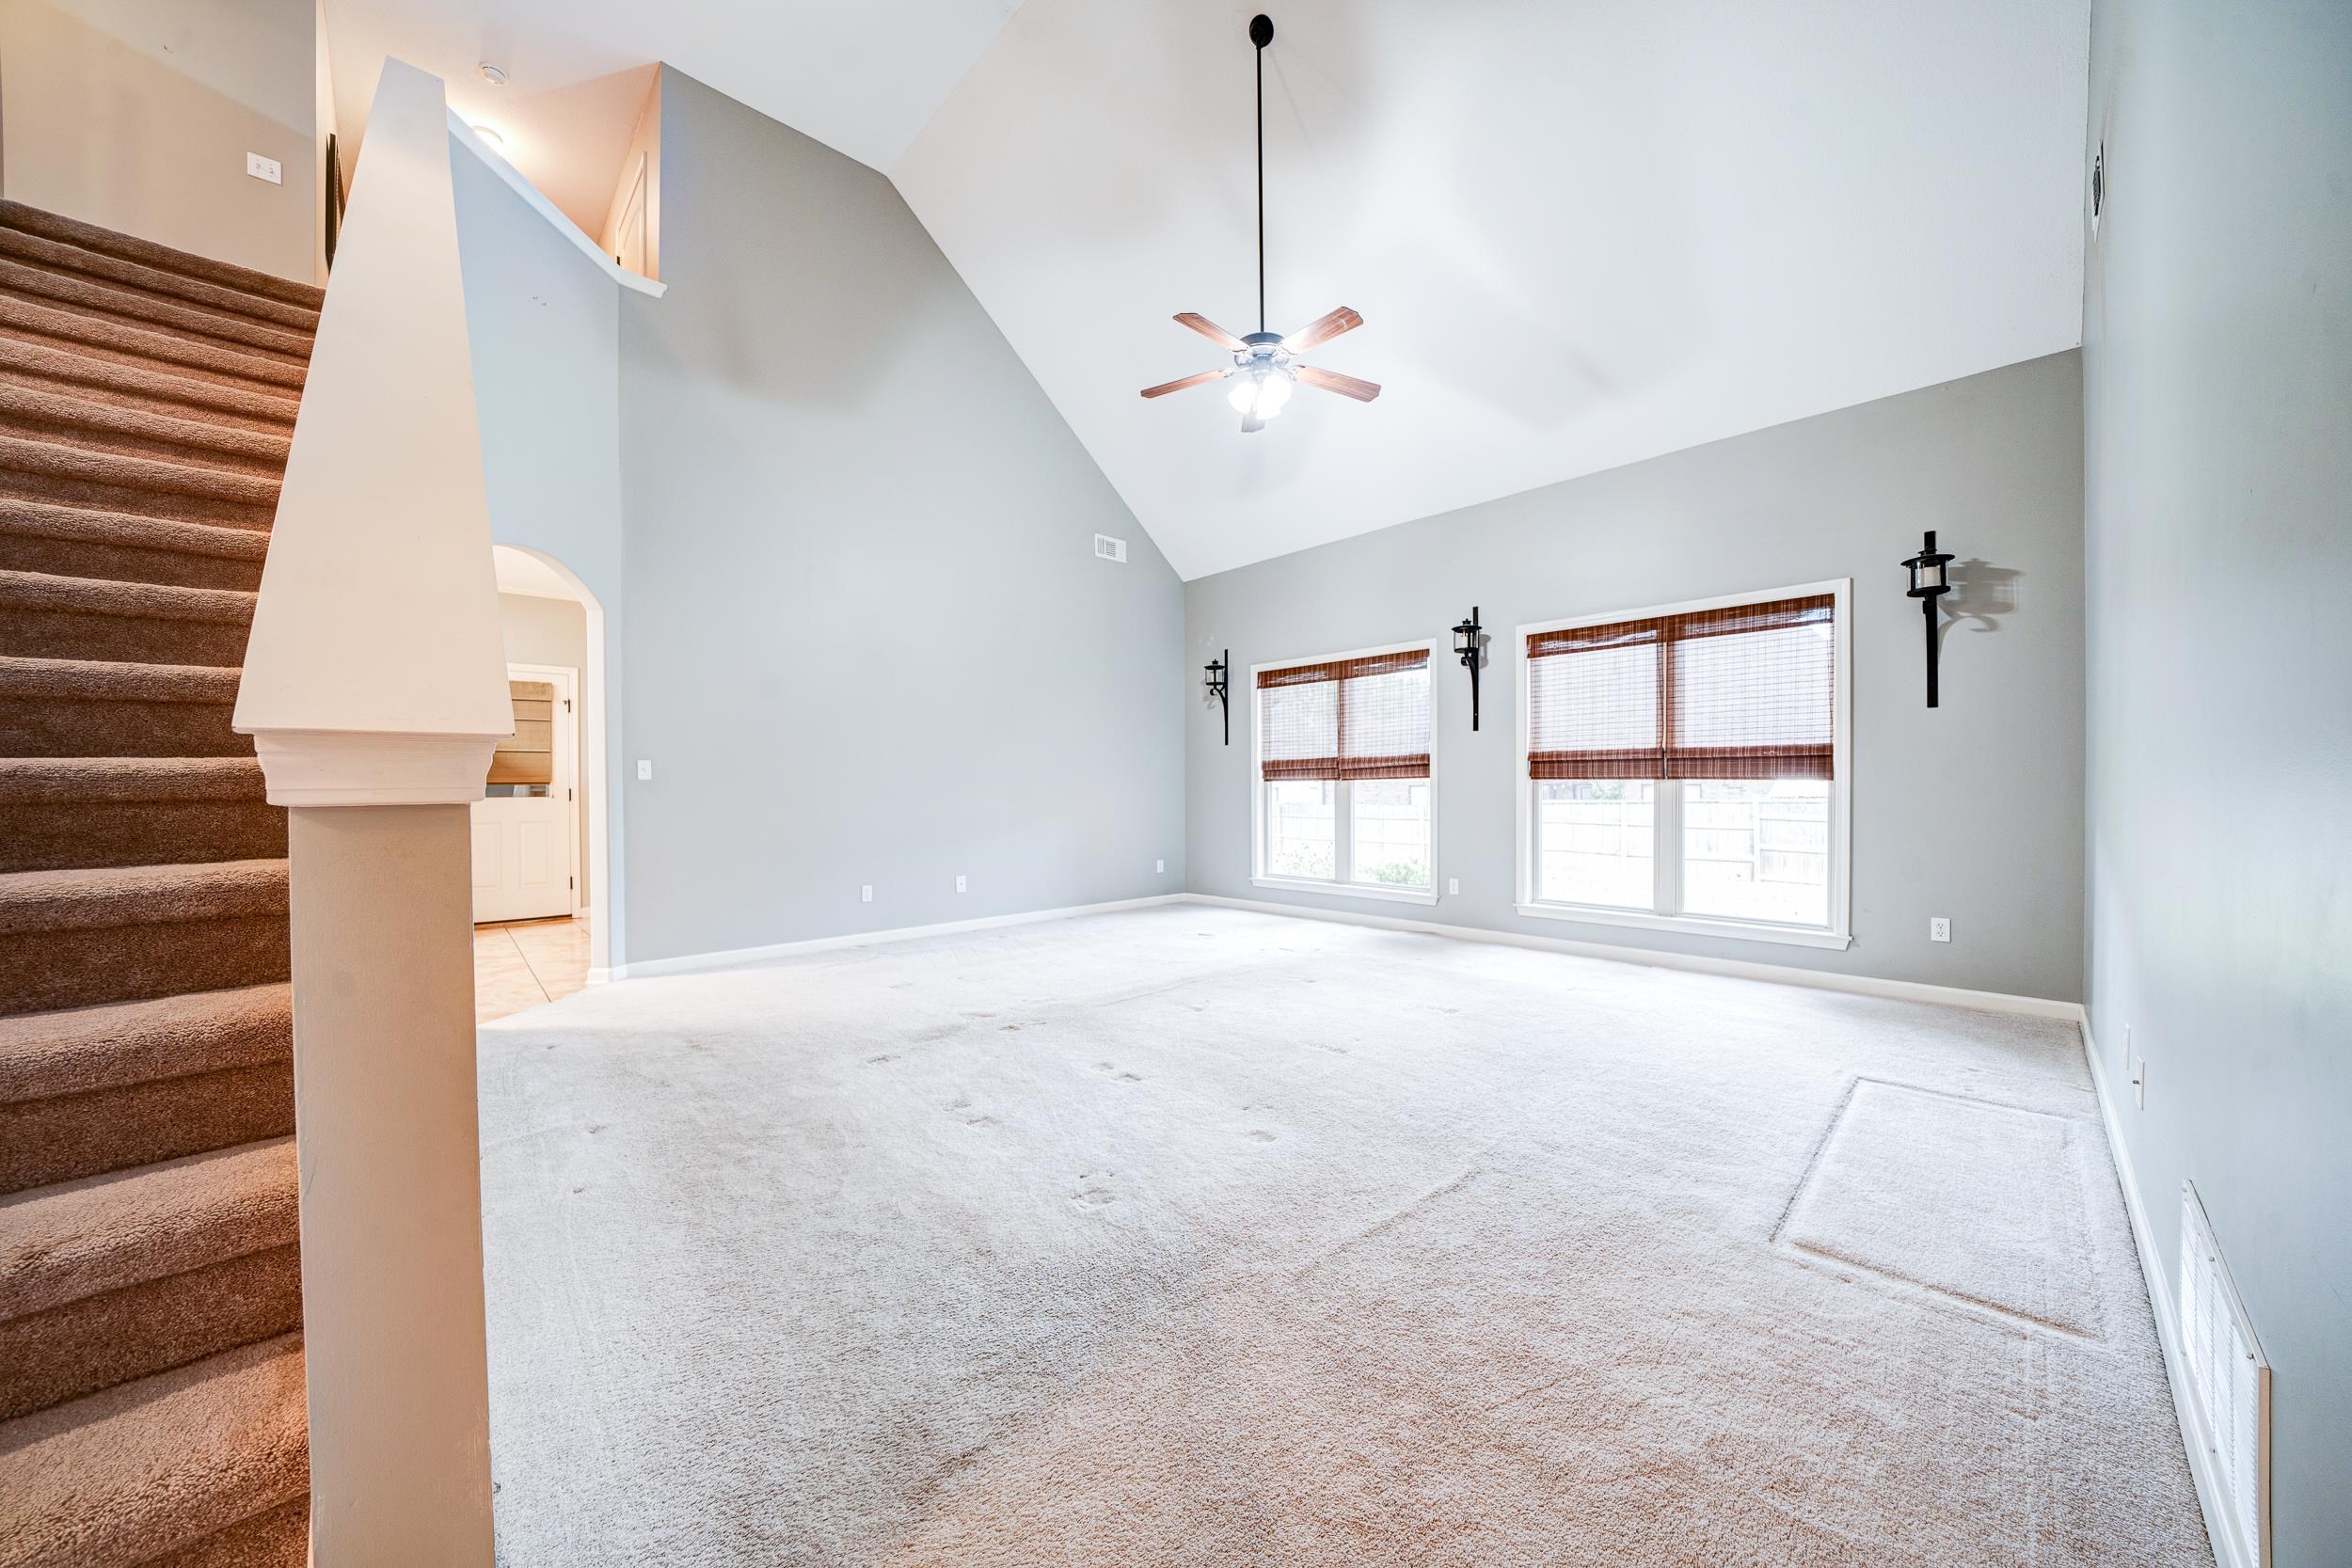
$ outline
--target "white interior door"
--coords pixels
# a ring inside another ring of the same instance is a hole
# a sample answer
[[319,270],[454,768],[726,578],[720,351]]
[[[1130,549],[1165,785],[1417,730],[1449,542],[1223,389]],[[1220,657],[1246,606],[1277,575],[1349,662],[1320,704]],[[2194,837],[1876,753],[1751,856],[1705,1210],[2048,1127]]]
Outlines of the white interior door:
[[509,665],[511,681],[545,681],[556,688],[550,714],[552,724],[552,781],[547,785],[496,784],[472,808],[473,918],[477,924],[570,915],[575,910],[576,787],[576,671],[550,667]]

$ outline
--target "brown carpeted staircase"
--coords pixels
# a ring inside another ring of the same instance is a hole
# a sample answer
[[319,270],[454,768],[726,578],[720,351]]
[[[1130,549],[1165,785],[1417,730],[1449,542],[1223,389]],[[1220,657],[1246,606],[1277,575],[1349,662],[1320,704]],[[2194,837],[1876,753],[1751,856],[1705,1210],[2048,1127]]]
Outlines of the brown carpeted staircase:
[[268,805],[251,744],[229,727],[243,652],[322,292],[0,201],[0,1568],[299,1565],[307,1555],[308,1464],[297,1244],[284,813]]

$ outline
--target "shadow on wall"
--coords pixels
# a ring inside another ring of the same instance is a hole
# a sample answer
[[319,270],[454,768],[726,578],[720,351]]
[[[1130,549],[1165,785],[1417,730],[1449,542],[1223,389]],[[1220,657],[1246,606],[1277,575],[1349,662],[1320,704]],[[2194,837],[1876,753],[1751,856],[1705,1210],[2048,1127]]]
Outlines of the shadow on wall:
[[1951,563],[1949,578],[1953,591],[1941,601],[1946,617],[1939,630],[1939,642],[1960,627],[1978,633],[1998,632],[2000,619],[2017,609],[2017,584],[2025,574],[2019,569],[1995,566],[1977,557]]

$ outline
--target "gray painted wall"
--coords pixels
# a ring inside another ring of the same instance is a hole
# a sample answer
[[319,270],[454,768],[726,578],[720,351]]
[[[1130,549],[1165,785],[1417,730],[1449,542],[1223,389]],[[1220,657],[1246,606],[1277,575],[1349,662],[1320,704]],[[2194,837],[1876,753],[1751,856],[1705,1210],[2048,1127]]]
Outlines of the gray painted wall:
[[2301,4],[2100,0],[2093,11],[2091,124],[2106,135],[2113,200],[2089,258],[2085,332],[2090,667],[2090,1006],[2102,1060],[2120,1069],[2125,1030],[2149,1066],[2145,1110],[2121,1109],[2130,1162],[2169,1275],[2176,1276],[2179,1187],[2194,1180],[2274,1370],[2274,1522],[2277,1568],[2318,1568],[2352,1560],[2352,632],[2345,590],[2352,578],[2352,9],[2337,0]]
[[[630,756],[653,760],[653,781],[628,779],[631,961],[1171,892],[1184,885],[1182,585],[885,177],[669,69],[663,71],[661,265],[667,297],[622,301],[622,456],[629,608],[624,702]],[[1128,565],[1091,558],[1097,530],[1129,541]]]
[[[618,288],[508,186],[462,148],[453,148],[453,168],[476,403],[493,539],[548,556],[579,578],[604,611],[608,689],[605,759],[599,784],[610,805],[612,843],[623,844],[621,776],[627,766],[622,715],[612,710],[624,675],[622,635],[626,619],[619,452],[620,385]],[[609,870],[612,962],[627,961],[628,914],[625,863],[616,851]]]
[[[2069,1000],[2080,998],[2083,698],[2080,392],[2078,356],[2071,352],[1614,469],[1193,581],[1186,586],[1188,668],[1229,647],[1237,670],[1233,745],[1221,747],[1216,706],[1194,696],[1187,703],[1189,885],[1197,892]],[[1852,948],[1839,952],[1518,916],[1514,904],[1516,723],[1508,648],[1517,625],[1841,578],[1855,579]],[[1434,908],[1257,890],[1249,881],[1250,791],[1247,670],[1253,663],[1443,635],[1475,603],[1492,637],[1481,732],[1469,731],[1467,675],[1441,655],[1436,746],[1438,879],[1460,877],[1463,892]],[[1943,708],[1925,709],[1921,619],[1898,562],[1936,528],[1967,586],[1946,639]],[[1931,915],[1955,922],[1950,944],[1928,942]]]

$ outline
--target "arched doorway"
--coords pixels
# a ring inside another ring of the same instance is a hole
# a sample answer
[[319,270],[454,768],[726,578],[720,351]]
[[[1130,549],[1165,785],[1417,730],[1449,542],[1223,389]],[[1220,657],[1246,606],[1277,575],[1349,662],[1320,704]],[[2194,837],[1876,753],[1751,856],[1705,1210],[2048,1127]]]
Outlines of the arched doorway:
[[485,1019],[516,1011],[611,977],[617,942],[613,921],[617,779],[609,754],[604,610],[596,594],[562,562],[538,550],[499,544],[492,552],[517,733],[494,764],[485,799],[475,807],[475,880],[478,1012]]

